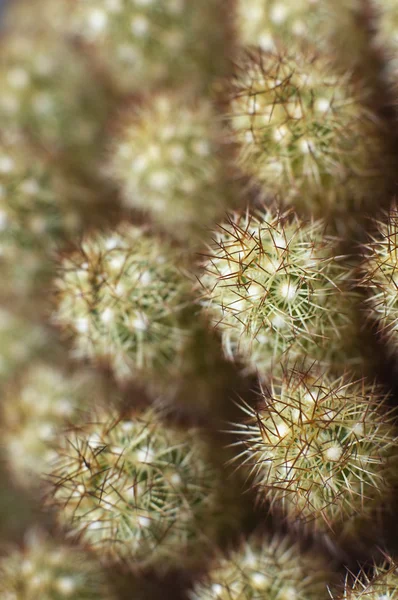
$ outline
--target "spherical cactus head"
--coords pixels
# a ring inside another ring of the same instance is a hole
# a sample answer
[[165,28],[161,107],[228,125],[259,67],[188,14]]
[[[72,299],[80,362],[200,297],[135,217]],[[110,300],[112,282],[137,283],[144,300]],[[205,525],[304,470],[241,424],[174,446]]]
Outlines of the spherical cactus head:
[[243,451],[237,459],[251,468],[259,499],[267,499],[277,507],[282,507],[290,518],[297,517],[323,529],[328,528],[341,532],[348,527],[354,529],[355,518],[368,518],[381,502],[391,496],[396,458],[394,454],[395,432],[392,416],[383,405],[383,396],[376,386],[367,384],[364,380],[355,382],[344,376],[334,379],[318,371],[300,372],[288,371],[283,378],[275,378],[261,394],[256,409],[242,406],[249,415],[248,423],[236,426],[242,437]]
[[166,230],[173,236],[190,243],[193,236],[204,235],[204,229],[211,225],[222,213],[226,203],[225,176],[220,154],[221,150],[222,132],[212,106],[207,100],[201,99],[181,105],[181,97],[174,94],[160,93],[134,110],[127,111],[125,118],[121,120],[119,133],[113,144],[109,169],[110,175],[119,183],[126,206],[144,211],[162,228]]
[[310,552],[303,553],[297,544],[293,544],[286,538],[271,537],[262,538],[253,536],[228,556],[220,556],[216,559],[205,580],[197,584],[190,596],[190,600],[239,600],[243,598],[253,600],[259,600],[265,597],[270,600],[304,600],[327,598],[327,571],[323,562],[318,556]]
[[79,250],[61,260],[56,287],[56,292],[58,303],[54,319],[57,324],[73,337],[76,356],[107,362],[119,380],[143,376],[150,380],[179,367],[183,358],[183,351],[190,333],[184,322],[186,308],[190,301],[189,290],[190,284],[180,271],[184,261],[169,244],[148,236],[139,227],[127,225],[109,233],[97,233],[84,239]]
[[312,360],[341,360],[354,337],[350,303],[355,301],[356,295],[348,290],[345,282],[350,272],[335,258],[335,240],[324,237],[324,223],[320,221],[304,222],[292,213],[281,213],[267,207],[254,213],[232,213],[227,222],[221,224],[214,233],[213,242],[206,256],[201,284],[204,291],[204,303],[212,324],[220,331],[226,356],[233,359],[240,358],[253,370],[263,371],[271,366],[277,366],[282,361],[307,354]]
[[107,583],[100,567],[90,555],[79,549],[50,539],[42,530],[32,530],[27,531],[24,543],[21,547],[15,546],[4,547],[4,555],[0,557],[0,592],[4,600],[20,598],[27,600],[33,600],[38,597],[42,600],[64,600],[75,598],[81,600],[113,600],[114,596]]
[[167,566],[193,562],[207,549],[217,529],[222,511],[218,489],[219,474],[208,459],[206,444],[199,438],[199,431],[189,428],[184,432],[161,421],[157,412],[150,408],[141,414],[135,414],[123,419],[100,415],[96,419],[70,431],[54,450],[59,454],[49,481],[52,488],[48,498],[48,503],[58,510],[58,520],[102,557],[130,561],[138,565],[151,565],[161,569]]
[[382,339],[387,342],[387,347],[392,354],[396,354],[398,346],[398,228],[398,210],[395,203],[389,212],[385,214],[379,221],[375,222],[376,232],[368,244],[363,247],[364,259],[362,265],[362,283],[368,295],[365,311],[371,321],[376,323]]
[[361,571],[357,576],[353,582],[347,581],[342,595],[336,596],[336,600],[392,600],[395,598],[398,585],[398,572],[397,565],[391,559],[387,559],[382,565],[374,566],[373,572],[369,572]]
[[387,163],[384,156],[382,163],[379,154],[383,155],[382,129],[379,119],[360,103],[365,93],[350,83],[350,74],[335,73],[327,58],[310,50],[296,50],[267,53],[254,50],[242,56],[230,85],[228,119],[232,142],[237,145],[236,160],[243,174],[264,186],[264,191],[271,196],[277,194],[283,203],[295,205],[301,213],[325,217],[332,227],[340,231],[345,232],[348,212],[354,213],[357,220],[358,210],[383,189]]

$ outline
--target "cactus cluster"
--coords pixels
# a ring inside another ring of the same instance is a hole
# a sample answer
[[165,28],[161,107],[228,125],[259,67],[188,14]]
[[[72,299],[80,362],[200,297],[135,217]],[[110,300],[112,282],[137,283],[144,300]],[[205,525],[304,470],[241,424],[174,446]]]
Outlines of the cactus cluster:
[[393,542],[398,478],[396,379],[398,348],[398,212],[396,207],[398,150],[397,8],[392,0],[10,0],[0,23],[0,426],[1,446],[0,559],[0,595],[6,600],[106,599],[251,600],[393,599],[397,596],[396,550]]

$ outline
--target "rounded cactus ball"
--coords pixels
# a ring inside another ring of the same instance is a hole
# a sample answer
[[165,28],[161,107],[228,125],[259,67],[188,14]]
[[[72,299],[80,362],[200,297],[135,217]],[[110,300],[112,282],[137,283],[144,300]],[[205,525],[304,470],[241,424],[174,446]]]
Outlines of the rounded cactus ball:
[[49,482],[51,488],[47,503],[57,509],[59,521],[102,557],[129,560],[141,565],[153,565],[160,569],[166,566],[190,563],[206,550],[224,517],[218,482],[220,475],[208,460],[208,450],[197,429],[188,428],[184,431],[162,422],[159,411],[148,409],[142,413],[123,418],[101,413],[92,420],[70,430],[53,448],[57,455]]
[[396,455],[394,448],[396,436],[392,415],[383,404],[384,397],[375,385],[367,384],[365,380],[353,381],[347,376],[333,378],[314,369],[304,372],[290,370],[282,377],[272,379],[269,388],[262,391],[254,410],[242,403],[242,408],[248,416],[247,422],[236,425],[236,433],[241,436],[242,452],[235,460],[249,467],[254,474],[253,484],[260,499],[268,499],[273,505],[282,507],[288,515],[327,529],[348,532],[353,530],[356,517],[366,519],[382,501],[391,497],[395,475]]

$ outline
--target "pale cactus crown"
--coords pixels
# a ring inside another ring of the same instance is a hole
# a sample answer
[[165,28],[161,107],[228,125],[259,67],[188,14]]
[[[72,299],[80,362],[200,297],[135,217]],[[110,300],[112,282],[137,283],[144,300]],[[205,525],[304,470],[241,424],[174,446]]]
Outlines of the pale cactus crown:
[[217,515],[221,509],[218,488],[219,472],[209,464],[206,446],[197,429],[189,428],[184,431],[163,422],[156,410],[148,409],[143,413],[120,419],[105,413],[98,414],[95,420],[70,430],[54,449],[58,456],[49,480],[51,488],[48,499],[49,505],[57,508],[59,520],[101,556],[134,561],[137,565],[156,563],[160,567],[194,560],[196,553],[208,548],[209,540],[217,526]]
[[214,565],[210,570],[206,579],[196,585],[190,596],[190,600],[264,600],[319,600],[328,598],[327,590],[325,584],[325,574],[327,570],[321,560],[312,552],[303,553],[299,546],[290,542],[287,538],[273,537],[267,537],[263,539],[253,537],[240,545],[239,549],[231,552],[229,556],[219,556]]
[[221,156],[221,128],[211,104],[205,100],[181,105],[181,98],[173,94],[159,94],[147,103],[127,113],[120,123],[120,132],[112,144],[109,174],[120,186],[126,206],[144,211],[162,228],[167,230],[172,236],[189,241],[193,233],[201,233],[223,213],[227,195],[223,185],[225,177]]
[[315,524],[321,528],[340,529],[344,522],[349,524],[357,514],[371,514],[382,498],[387,498],[391,492],[396,458],[394,451],[396,436],[392,415],[383,404],[383,395],[374,384],[352,380],[345,376],[334,379],[314,369],[310,372],[289,371],[281,378],[273,378],[269,387],[260,394],[256,408],[252,408],[242,402],[242,410],[249,416],[246,423],[236,424],[236,431],[241,437],[242,452],[235,460],[253,474],[259,500],[267,499],[274,505],[283,507],[287,514]]
[[204,273],[200,281],[203,289],[203,303],[213,326],[220,331],[225,355],[231,359],[241,358],[253,370],[261,371],[284,360],[307,354],[311,358],[328,360],[345,345],[353,326],[350,316],[350,301],[355,304],[356,294],[346,287],[350,271],[336,258],[336,240],[324,237],[324,221],[303,222],[292,213],[279,213],[273,209],[265,208],[255,213],[232,213],[228,221],[218,226],[204,263]]
[[90,555],[79,549],[52,540],[42,531],[32,529],[26,533],[24,544],[20,546],[7,546],[3,548],[4,555],[0,557],[0,593],[3,600],[38,600],[72,600],[115,600],[115,597],[107,583],[100,567]]
[[145,234],[141,228],[131,225],[127,225],[109,233],[97,233],[84,239],[79,250],[63,259],[59,266],[59,276],[56,282],[58,303],[53,320],[69,335],[74,339],[74,355],[108,363],[120,381],[144,374],[154,376],[159,370],[178,369],[190,334],[184,323],[184,312],[190,301],[189,282],[182,274],[180,268],[184,262],[166,242],[161,242]]
[[365,92],[354,88],[350,81],[350,74],[335,74],[328,59],[312,50],[269,53],[254,50],[241,58],[229,91],[230,104],[226,115],[231,133],[231,141],[237,144],[237,163],[244,174],[263,184],[266,193],[272,196],[278,194],[282,203],[293,204],[301,212],[333,220],[340,214],[344,215],[343,221],[338,221],[336,229],[344,229],[347,212],[357,209],[383,184],[383,168],[379,158],[382,142],[378,118],[360,103]]

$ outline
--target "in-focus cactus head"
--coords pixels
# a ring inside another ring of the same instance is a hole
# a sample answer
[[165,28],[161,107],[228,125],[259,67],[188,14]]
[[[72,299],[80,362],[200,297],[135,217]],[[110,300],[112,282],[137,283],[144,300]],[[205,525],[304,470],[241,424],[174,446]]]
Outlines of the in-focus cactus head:
[[362,283],[369,294],[366,304],[366,310],[368,317],[376,322],[382,337],[387,340],[390,351],[395,354],[398,349],[398,209],[395,204],[382,220],[376,222],[377,232],[368,245],[363,248],[365,257],[362,266]]
[[397,598],[398,582],[398,572],[397,565],[390,559],[380,566],[375,566],[372,575],[363,571],[356,577],[354,582],[347,582],[342,596],[337,596],[336,600],[394,600]]
[[79,250],[64,258],[60,265],[58,278],[55,282],[58,300],[55,322],[74,338],[74,354],[79,357],[106,361],[112,368],[116,377],[121,380],[143,375],[150,381],[168,370],[178,370],[183,359],[183,352],[190,335],[184,324],[184,312],[189,301],[189,281],[180,273],[181,257],[166,243],[146,235],[139,227],[127,225],[109,233],[97,233],[84,239]]
[[114,596],[107,583],[100,567],[90,555],[76,548],[52,540],[43,532],[39,530],[29,530],[26,535],[24,543],[22,547],[15,546],[3,547],[4,555],[0,557],[0,593],[3,600],[15,600],[19,599],[28,600],[66,600],[70,599],[87,600],[113,600]]
[[109,168],[110,175],[120,184],[126,206],[147,212],[155,222],[174,236],[189,242],[193,234],[201,233],[221,215],[226,204],[225,178],[221,156],[221,131],[212,107],[208,101],[202,100],[181,105],[181,96],[163,93],[154,96],[152,100],[126,115],[126,119],[121,121],[120,132],[114,143]]
[[327,58],[312,51],[284,51],[276,54],[253,51],[242,56],[228,92],[230,103],[228,118],[232,140],[237,146],[237,163],[244,174],[263,184],[267,194],[279,196],[282,203],[295,205],[300,212],[330,218],[338,230],[345,231],[348,212],[358,211],[365,201],[382,188],[387,164],[384,155],[382,163],[379,155],[382,151],[381,126],[376,117],[360,103],[364,92],[353,88],[349,75],[335,74]]
[[260,394],[257,407],[253,410],[242,403],[242,408],[250,416],[245,424],[236,424],[236,432],[242,436],[243,451],[236,460],[249,467],[253,474],[258,497],[283,508],[287,514],[320,526],[339,530],[359,515],[365,518],[384,500],[390,497],[394,473],[394,448],[396,437],[392,416],[383,405],[383,397],[378,389],[362,380],[355,383],[345,376],[335,379],[314,370],[301,373],[293,370],[287,372],[283,378],[274,378],[269,387]]
[[269,600],[319,600],[327,597],[325,567],[319,557],[309,552],[303,553],[297,545],[290,542],[286,539],[276,537],[263,539],[252,537],[249,541],[242,543],[241,547],[227,556],[218,557],[205,580],[196,584],[193,591],[190,595],[190,600],[261,600],[265,598]]
[[324,237],[324,223],[320,221],[304,223],[292,213],[280,213],[266,207],[255,214],[233,212],[227,222],[220,225],[214,233],[214,240],[205,262],[205,272],[201,280],[204,291],[204,302],[212,324],[220,331],[226,356],[234,359],[240,356],[251,369],[260,371],[279,364],[280,360],[308,354],[310,359],[341,360],[354,337],[349,303],[355,301],[355,294],[345,289],[345,281],[348,277],[347,269],[334,258],[335,240]]
[[49,504],[58,509],[59,521],[102,556],[155,565],[158,569],[171,564],[190,563],[208,546],[218,527],[222,510],[218,490],[219,474],[208,460],[207,447],[197,430],[191,428],[184,432],[161,421],[157,412],[150,408],[140,415],[134,414],[129,418],[117,419],[101,413],[96,419],[68,432],[55,449],[58,455],[50,481],[52,489],[48,497]]

